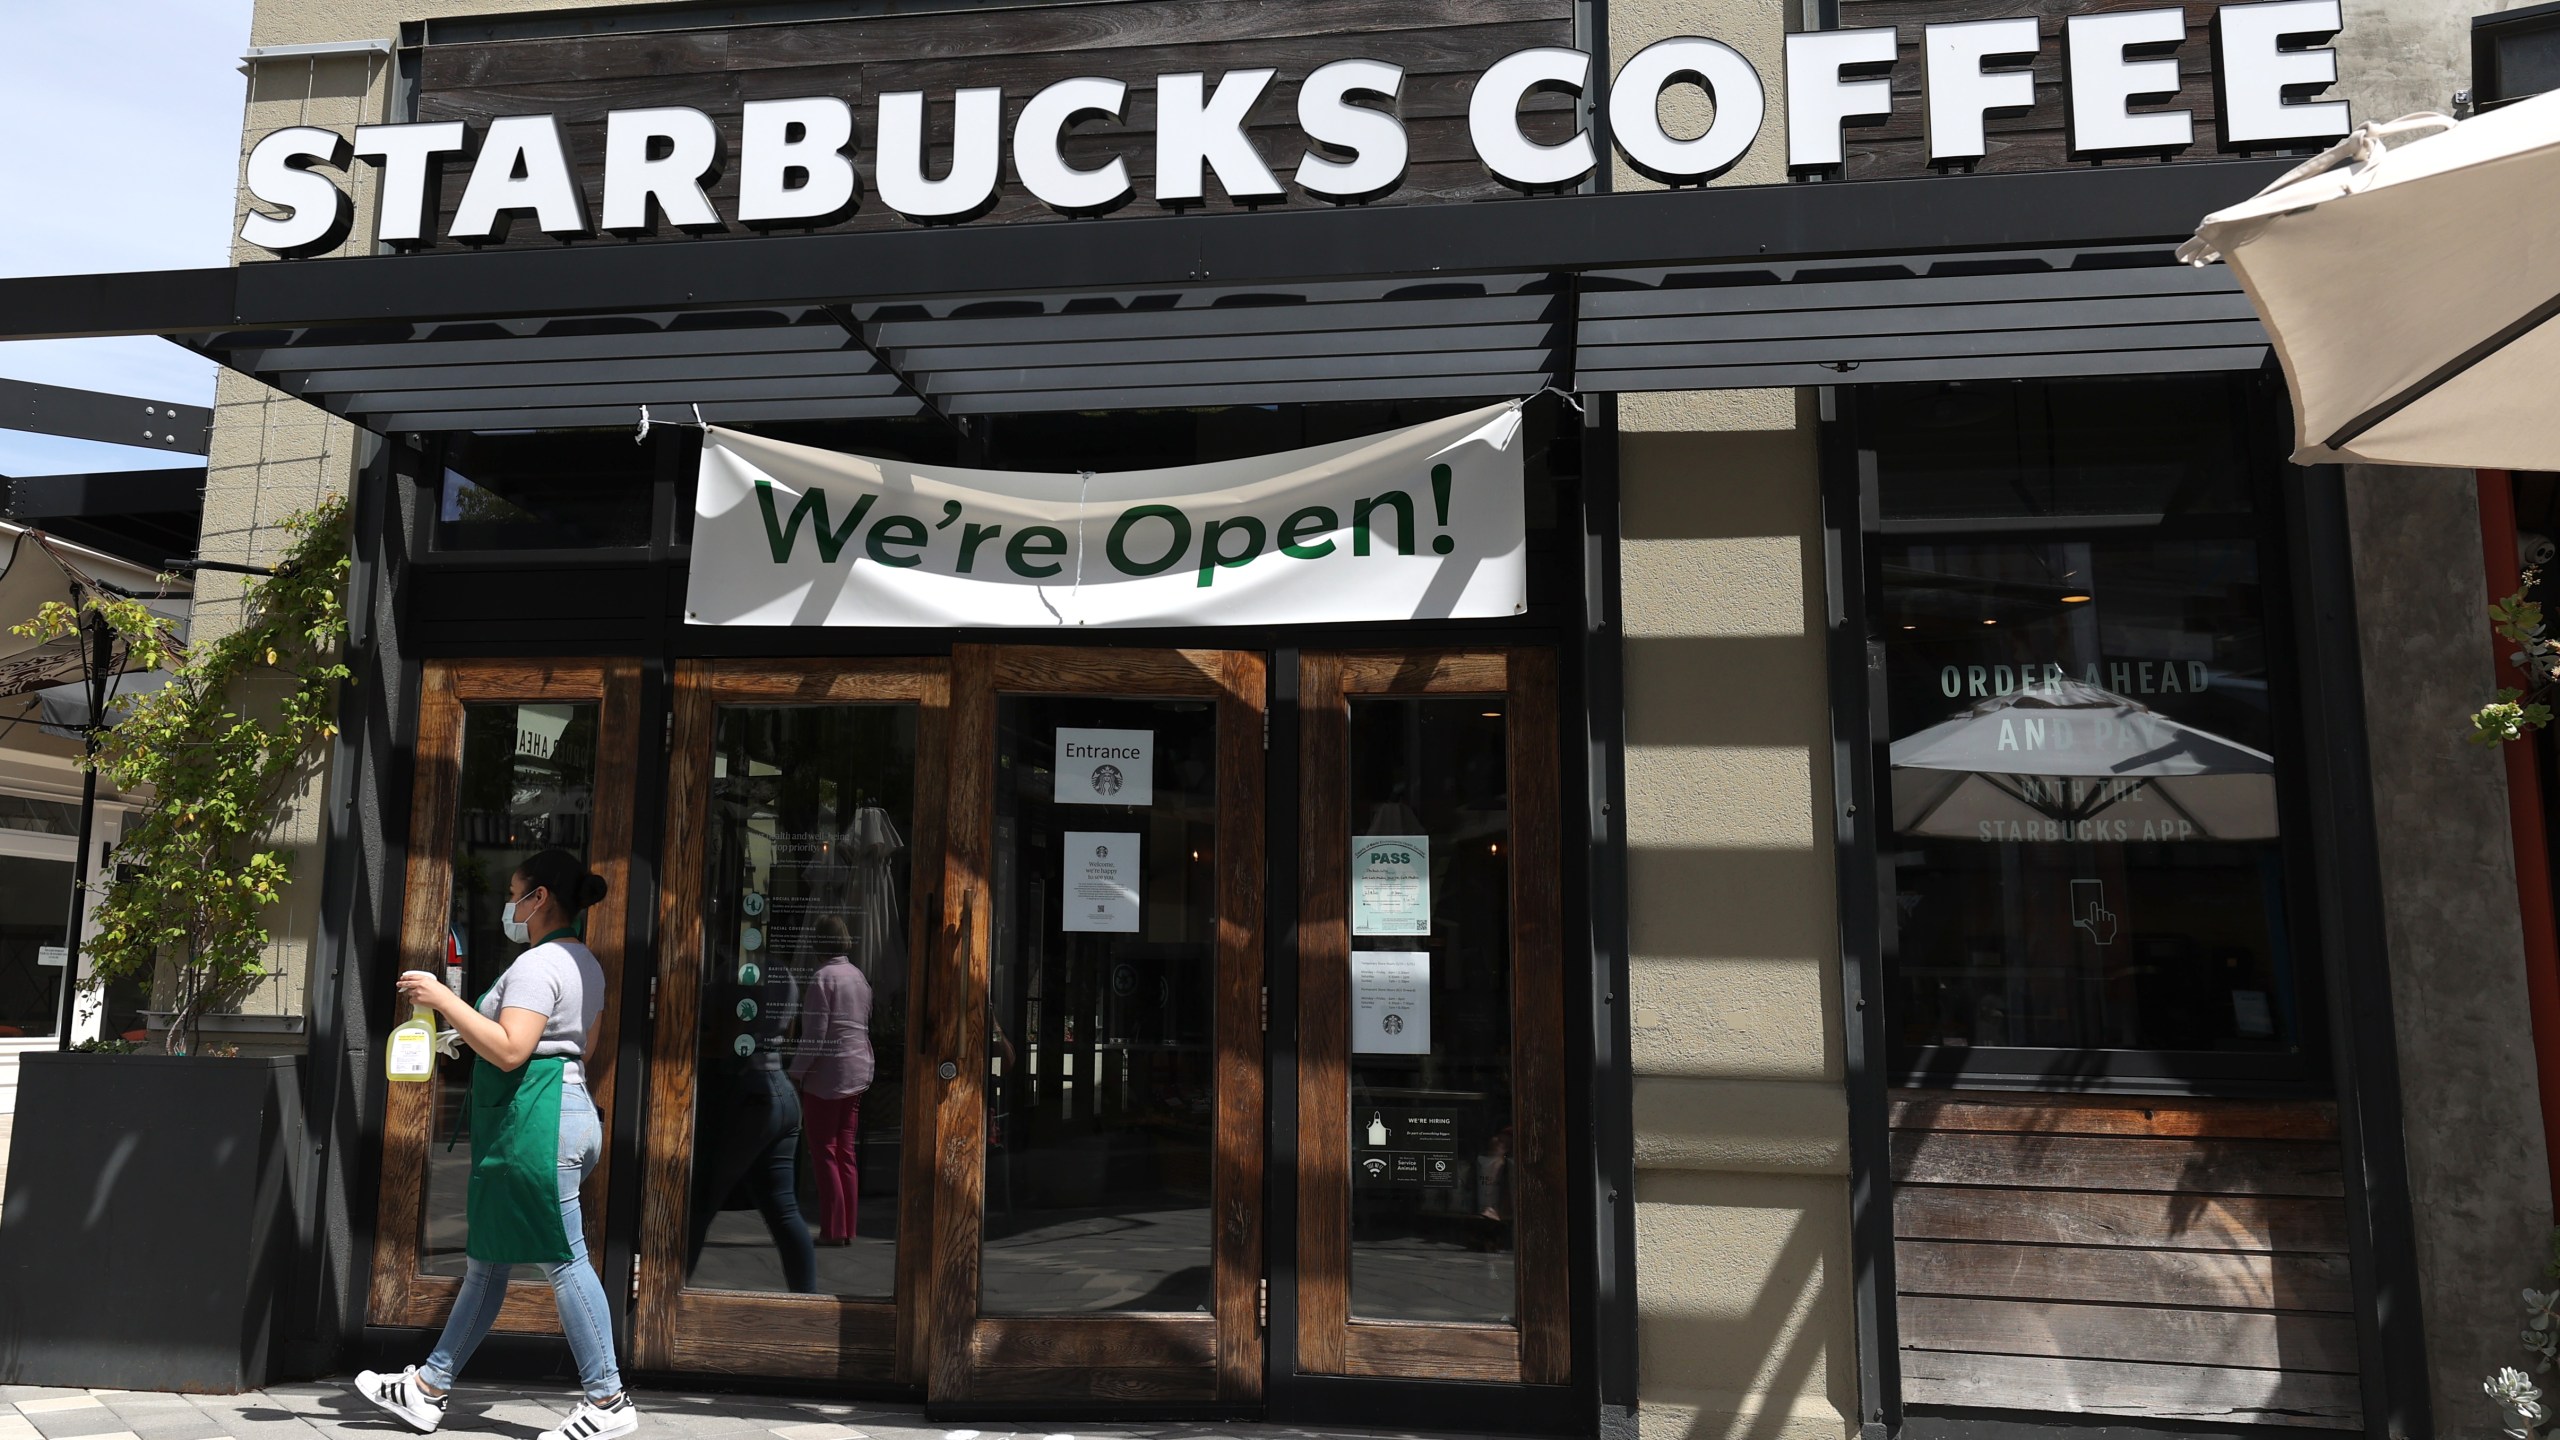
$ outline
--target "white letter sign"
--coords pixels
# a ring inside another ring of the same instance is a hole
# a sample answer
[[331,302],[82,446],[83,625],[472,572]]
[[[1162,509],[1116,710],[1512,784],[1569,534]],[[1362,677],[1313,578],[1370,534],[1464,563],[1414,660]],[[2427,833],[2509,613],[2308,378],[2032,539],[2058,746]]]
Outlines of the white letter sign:
[[350,154],[347,139],[334,130],[296,125],[263,136],[251,152],[246,169],[247,186],[256,200],[288,209],[284,217],[272,217],[251,208],[243,221],[241,239],[285,257],[330,250],[346,236],[352,220],[352,203],[334,181],[307,168],[315,163],[343,168]]
[[1195,73],[1158,76],[1156,194],[1158,202],[1196,202],[1205,198],[1204,169],[1212,169],[1231,200],[1264,201],[1282,199],[1285,192],[1244,132],[1244,121],[1277,72],[1268,68],[1228,71],[1204,103],[1204,75]]
[[2064,28],[2067,92],[2066,125],[2069,149],[2074,156],[2169,152],[2185,148],[2193,139],[2192,113],[2186,110],[2131,113],[2133,100],[2173,98],[2181,84],[2176,57],[2165,52],[2139,61],[2128,57],[2133,49],[2173,50],[2186,36],[2185,14],[2178,8],[2069,16]]
[[2034,19],[2020,18],[1931,25],[1924,27],[1923,45],[1929,158],[1934,162],[1977,159],[1987,154],[1984,123],[1987,114],[2021,114],[2034,104],[2034,75],[2027,69],[1985,73],[1983,63],[1993,59],[2032,59],[2040,47],[2038,24]]
[[1153,804],[1154,732],[1142,730],[1059,727],[1056,732],[1056,753],[1052,766],[1054,803],[1144,806]]
[[[1757,72],[1741,54],[1718,41],[1695,37],[1677,37],[1656,42],[1638,53],[1623,66],[1608,96],[1611,135],[1620,150],[1640,172],[1666,183],[1701,182],[1724,172],[1741,159],[1761,131],[1766,98]],[[1677,140],[1662,129],[1658,104],[1663,90],[1686,79],[1706,89],[1715,107],[1712,121],[1702,136]]]
[[841,152],[853,140],[853,108],[834,96],[745,102],[741,114],[739,221],[752,227],[791,223],[822,226],[850,211],[859,189],[852,160]]
[[1579,129],[1568,141],[1543,146],[1528,139],[1520,128],[1519,106],[1528,94],[1540,88],[1562,88],[1579,94],[1588,82],[1591,57],[1579,51],[1560,48],[1535,48],[1514,53],[1493,64],[1478,81],[1469,100],[1469,134],[1477,154],[1497,177],[1522,188],[1560,187],[1577,183],[1596,167],[1596,155],[1588,133]]
[[992,199],[998,175],[1002,90],[995,88],[973,88],[956,91],[952,157],[948,173],[937,181],[925,178],[924,95],[920,92],[894,92],[879,97],[877,184],[881,201],[914,220],[957,219],[973,214]]
[[514,115],[490,120],[450,233],[456,239],[485,240],[497,237],[500,217],[515,210],[532,210],[538,229],[553,236],[581,235],[589,229],[584,199],[568,163],[565,141],[556,117],[549,115]]
[[[1409,141],[1401,121],[1392,113],[1349,102],[1353,94],[1373,94],[1394,102],[1400,94],[1404,72],[1399,66],[1373,60],[1355,59],[1327,63],[1309,75],[1301,88],[1298,101],[1298,123],[1311,142],[1293,177],[1306,192],[1329,200],[1358,201],[1386,194],[1401,185],[1408,164]],[[1335,159],[1323,150],[1349,151],[1351,159]]]
[[[653,198],[671,226],[690,231],[717,230],[722,222],[700,184],[718,162],[718,137],[710,116],[687,106],[612,111],[608,113],[602,227],[611,234],[637,233],[649,228],[649,206]],[[649,152],[660,139],[668,142],[668,154],[653,159]]]
[[2293,51],[2282,48],[2287,39],[2326,41],[2342,27],[2339,0],[2277,0],[2273,3],[2226,5],[2215,16],[2216,82],[2223,144],[2227,149],[2334,139],[2351,129],[2348,102],[2288,103],[2288,95],[2306,96],[2327,88],[2337,80],[2337,52],[2319,44]]
[[[1837,167],[1845,164],[1843,125],[1879,123],[1891,118],[1892,96],[1888,71],[1897,57],[1898,36],[1892,26],[1795,33],[1784,37],[1789,168],[1801,171]],[[1852,68],[1879,72],[1868,78],[1846,78]]]

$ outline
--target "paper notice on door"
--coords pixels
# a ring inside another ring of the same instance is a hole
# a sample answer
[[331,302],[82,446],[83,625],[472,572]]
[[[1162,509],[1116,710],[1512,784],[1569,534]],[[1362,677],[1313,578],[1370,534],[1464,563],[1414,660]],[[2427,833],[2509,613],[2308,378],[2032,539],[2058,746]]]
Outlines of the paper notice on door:
[[1137,832],[1067,831],[1063,837],[1062,928],[1068,932],[1137,933],[1140,929],[1141,835]]
[[1430,999],[1430,954],[1424,951],[1355,951],[1352,956],[1354,1052],[1369,1054],[1428,1054],[1431,1050]]
[[48,945],[37,947],[37,964],[41,966],[54,967],[65,967],[68,963],[68,947]]
[[1154,731],[1061,727],[1056,732],[1053,793],[1056,803],[1143,806],[1152,805]]
[[1354,836],[1351,869],[1353,932],[1355,936],[1429,935],[1431,911],[1429,837],[1414,835]]

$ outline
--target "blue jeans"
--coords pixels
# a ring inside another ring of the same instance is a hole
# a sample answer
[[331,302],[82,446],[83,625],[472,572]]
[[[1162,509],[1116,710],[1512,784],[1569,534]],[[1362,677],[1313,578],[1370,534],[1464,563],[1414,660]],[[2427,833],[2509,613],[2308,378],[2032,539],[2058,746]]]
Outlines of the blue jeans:
[[[568,1262],[541,1266],[553,1289],[557,1308],[587,1399],[605,1400],[621,1392],[605,1292],[587,1257],[579,1198],[583,1182],[600,1158],[602,1141],[600,1117],[583,1085],[569,1083],[562,1088],[558,1167],[559,1200],[570,1252]],[[434,1352],[419,1369],[420,1377],[439,1391],[451,1390],[459,1373],[494,1325],[504,1301],[511,1266],[471,1260],[454,1306]]]

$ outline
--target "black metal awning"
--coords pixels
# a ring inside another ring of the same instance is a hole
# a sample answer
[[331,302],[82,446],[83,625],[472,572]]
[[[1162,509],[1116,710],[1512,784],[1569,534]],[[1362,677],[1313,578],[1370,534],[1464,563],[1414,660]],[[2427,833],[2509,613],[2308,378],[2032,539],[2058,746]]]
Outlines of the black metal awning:
[[2176,266],[2167,251],[2203,213],[2254,191],[2282,162],[2230,162],[1905,180],[1550,197],[1474,205],[1229,215],[285,262],[209,271],[0,282],[0,336],[158,332],[380,432],[627,424],[644,404],[720,422],[1516,395],[1551,384],[1602,392],[2253,367],[2266,342],[2227,271]]

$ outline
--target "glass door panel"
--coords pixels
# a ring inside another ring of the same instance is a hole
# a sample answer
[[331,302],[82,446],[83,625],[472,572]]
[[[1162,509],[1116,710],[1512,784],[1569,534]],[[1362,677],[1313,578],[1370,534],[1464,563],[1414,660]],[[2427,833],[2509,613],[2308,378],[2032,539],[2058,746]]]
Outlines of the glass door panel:
[[657,1013],[633,1350],[643,1368],[878,1382],[912,1379],[919,1332],[911,1311],[926,1207],[906,1204],[930,1151],[907,1144],[919,1120],[910,1039],[920,1018],[930,897],[915,882],[939,872],[941,754],[948,672],[939,660],[684,663],[676,675]]
[[[611,1134],[624,957],[632,896],[629,888],[641,667],[633,660],[430,661],[423,667],[398,969],[428,969],[476,999],[524,948],[505,941],[499,919],[514,868],[533,853],[556,846],[580,854],[608,884],[608,898],[583,916],[583,937],[605,970],[609,992],[589,1052],[587,1085]],[[388,1085],[368,1317],[381,1326],[440,1326],[453,1301],[464,1269],[464,1204],[470,1152],[467,1095],[470,1059],[441,1061],[434,1083]],[[528,1270],[512,1281],[496,1327],[503,1332],[558,1333],[549,1285]],[[602,1265],[611,1152],[587,1179],[584,1208],[591,1257]],[[393,1023],[388,974],[381,974],[383,1029]]]
[[[1210,1207],[1215,1124],[1216,718],[1209,701],[999,697],[986,1158],[987,1176],[982,1302],[987,1314],[1208,1313],[1213,1260]],[[1147,776],[1118,751],[1140,749],[1086,737],[1145,737]],[[1116,757],[1072,759],[1066,751],[1099,749]]]
[[1297,1368],[1307,1374],[1558,1384],[1567,1380],[1570,1347],[1564,1183],[1563,989],[1555,670],[1551,651],[1308,652],[1302,659],[1298,1122]]
[[1381,696],[1351,700],[1349,734],[1353,928],[1350,1096],[1353,1125],[1349,1305],[1354,1318],[1515,1324],[1512,1081],[1510,885],[1505,851],[1510,838],[1503,700],[1498,697]]
[[1261,1394],[1261,933],[1264,662],[1236,652],[960,647],[955,651],[951,799],[931,1070],[937,1131],[929,1395],[939,1401],[1248,1402]]
[[912,704],[719,707],[715,712],[703,908],[698,1078],[686,1281],[692,1288],[894,1298],[908,965],[906,943],[917,746],[917,710]]
[[[490,701],[463,704],[457,821],[451,851],[450,950],[438,972],[464,997],[477,1001],[524,948],[506,941],[501,921],[514,869],[537,852],[557,846],[591,861],[598,702],[531,702]],[[420,1272],[460,1278],[465,1271],[465,1195],[471,1160],[468,1090],[474,1058],[468,1053],[438,1061],[419,1250]],[[591,1253],[601,1253],[602,1206],[585,1207]]]

